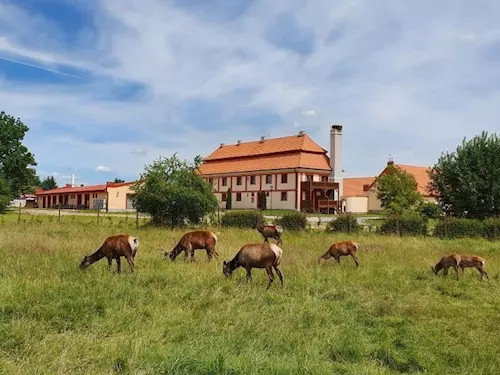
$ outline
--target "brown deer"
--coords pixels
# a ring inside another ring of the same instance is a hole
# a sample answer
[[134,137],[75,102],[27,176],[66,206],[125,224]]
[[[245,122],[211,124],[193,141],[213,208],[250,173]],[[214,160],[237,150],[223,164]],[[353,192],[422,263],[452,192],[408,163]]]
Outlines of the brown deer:
[[356,255],[356,253],[359,247],[359,243],[352,241],[345,241],[341,242],[333,243],[328,249],[322,256],[318,258],[318,264],[322,260],[326,260],[332,257],[336,259],[337,263],[340,264],[340,256],[352,256],[357,268],[359,265],[359,260]]
[[277,240],[277,244],[282,244],[281,236],[283,232],[283,228],[281,226],[277,225],[265,224],[261,221],[256,225],[256,229],[261,233],[264,238],[264,242],[269,242],[267,238],[273,238]]
[[132,273],[134,272],[134,261],[139,245],[139,238],[126,234],[121,234],[119,235],[111,236],[107,238],[99,249],[89,256],[85,256],[79,267],[82,271],[90,265],[105,257],[108,261],[108,270],[111,271],[112,264],[112,260],[115,259],[117,264],[117,273],[121,273],[121,263],[120,259],[122,256],[126,258]]
[[185,259],[187,259],[189,254],[191,255],[191,262],[194,258],[194,250],[199,249],[205,249],[208,257],[208,261],[211,261],[212,257],[218,258],[218,254],[215,249],[215,246],[217,242],[217,235],[210,231],[196,230],[197,231],[185,232],[171,252],[164,251],[164,255],[169,257],[172,262],[183,250],[185,254]]
[[246,268],[247,273],[246,278],[249,283],[252,280],[251,269],[256,267],[260,269],[265,268],[268,275],[269,281],[266,291],[270,287],[274,279],[272,268],[274,268],[280,280],[282,288],[284,284],[282,274],[279,268],[283,252],[281,248],[274,244],[265,243],[253,243],[243,245],[231,261],[227,262],[223,261],[223,273],[227,278],[232,276],[233,271],[240,267]]
[[462,269],[462,274],[464,273],[464,269],[469,267],[477,269],[481,276],[481,281],[485,275],[489,281],[489,277],[485,269],[485,259],[481,257],[472,255],[465,255],[454,253],[450,254],[442,257],[434,267],[430,266],[434,274],[437,275],[440,270],[443,269],[443,274],[446,276],[448,273],[448,268],[453,267],[456,273],[457,281],[459,278],[459,273],[458,268]]

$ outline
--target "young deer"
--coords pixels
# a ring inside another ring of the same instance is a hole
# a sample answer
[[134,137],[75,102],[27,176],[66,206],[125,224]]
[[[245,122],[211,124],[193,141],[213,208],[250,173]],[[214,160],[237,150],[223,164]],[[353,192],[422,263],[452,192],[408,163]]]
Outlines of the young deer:
[[462,269],[462,275],[465,268],[476,268],[480,274],[481,281],[485,275],[489,281],[489,277],[485,269],[485,259],[481,257],[472,255],[465,255],[454,253],[450,254],[442,257],[434,267],[430,266],[434,274],[437,275],[440,270],[443,269],[443,274],[446,276],[448,273],[448,268],[453,267],[456,273],[457,281],[459,278],[459,273],[458,268]]
[[281,226],[277,225],[271,225],[267,224],[267,225],[262,222],[260,222],[256,225],[256,229],[261,233],[264,238],[264,242],[268,242],[268,238],[273,238],[277,240],[277,244],[282,244],[282,241],[281,236],[283,232],[283,228]]
[[83,270],[87,268],[90,265],[105,257],[108,261],[108,270],[111,271],[112,261],[115,258],[117,265],[117,272],[121,273],[121,264],[120,257],[125,257],[130,266],[131,272],[134,272],[134,259],[139,247],[139,241],[137,237],[125,234],[121,234],[119,235],[111,236],[107,238],[99,249],[89,256],[85,256],[80,264],[79,268]]
[[252,281],[251,268],[265,268],[268,275],[269,281],[266,291],[270,287],[274,279],[272,268],[274,268],[280,280],[282,286],[283,288],[283,278],[279,267],[282,257],[283,250],[276,245],[265,242],[261,243],[244,244],[230,262],[223,261],[223,273],[227,278],[230,277],[235,269],[242,267],[246,269],[247,273],[246,280]]
[[322,256],[318,258],[318,264],[322,260],[326,260],[332,257],[336,259],[337,263],[340,264],[340,256],[352,256],[357,268],[359,265],[359,260],[356,255],[356,251],[357,251],[359,247],[359,243],[352,241],[345,241],[343,242],[333,243],[326,252]]
[[194,250],[199,249],[205,249],[208,257],[208,261],[210,261],[214,255],[218,259],[218,254],[215,249],[215,246],[217,242],[217,237],[213,232],[201,230],[195,230],[197,231],[185,232],[171,252],[164,251],[164,255],[169,257],[170,261],[174,261],[177,256],[184,250],[186,260],[190,253],[192,261],[194,258]]

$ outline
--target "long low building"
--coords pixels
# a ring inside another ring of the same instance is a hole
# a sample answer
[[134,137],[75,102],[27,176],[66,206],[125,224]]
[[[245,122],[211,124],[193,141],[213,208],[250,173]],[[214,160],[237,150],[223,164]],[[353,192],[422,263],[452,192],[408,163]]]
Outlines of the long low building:
[[135,192],[130,188],[136,182],[125,182],[121,183],[107,182],[107,184],[83,186],[74,186],[68,183],[64,187],[48,190],[39,189],[35,192],[37,208],[57,208],[60,206],[64,209],[106,209],[109,211],[115,211],[134,210],[131,198]]

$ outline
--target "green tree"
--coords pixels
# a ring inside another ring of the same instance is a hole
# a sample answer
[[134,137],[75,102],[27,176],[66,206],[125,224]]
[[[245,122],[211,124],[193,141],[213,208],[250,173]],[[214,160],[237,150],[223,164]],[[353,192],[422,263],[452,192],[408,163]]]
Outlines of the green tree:
[[115,178],[113,182],[116,183],[121,183],[125,182],[123,179]]
[[0,114],[0,176],[7,180],[12,198],[23,193],[33,192],[37,182],[35,169],[33,167],[37,165],[33,154],[30,153],[26,146],[21,143],[29,129],[20,119],[16,119],[2,111]]
[[0,178],[0,213],[6,212],[5,211],[9,204],[12,199],[12,196],[9,185],[6,180],[1,177]]
[[140,212],[145,212],[151,215],[153,224],[174,227],[181,226],[186,223],[199,224],[207,214],[214,214],[217,208],[217,200],[207,182],[195,172],[196,164],[179,159],[175,153],[171,158],[161,158],[145,167],[145,171],[137,183],[131,187],[135,192],[133,199],[136,209]]
[[232,208],[232,193],[230,187],[227,191],[226,196],[226,208],[227,210],[231,210]]
[[500,215],[500,137],[496,134],[491,134],[484,131],[469,140],[464,139],[454,152],[447,152],[442,154],[429,173],[431,181],[429,185],[430,191],[434,193],[440,205],[447,208],[450,213],[460,216],[466,212],[470,215],[479,218]]
[[381,202],[383,208],[391,212],[397,213],[401,213],[405,211],[417,209],[423,201],[423,197],[417,190],[417,183],[413,175],[403,170],[396,166],[392,165],[388,167],[387,173],[386,173],[376,178],[375,184],[377,191],[377,197]]
[[48,176],[43,180],[41,181],[40,186],[43,190],[49,190],[57,188],[57,184],[54,177],[52,176]]

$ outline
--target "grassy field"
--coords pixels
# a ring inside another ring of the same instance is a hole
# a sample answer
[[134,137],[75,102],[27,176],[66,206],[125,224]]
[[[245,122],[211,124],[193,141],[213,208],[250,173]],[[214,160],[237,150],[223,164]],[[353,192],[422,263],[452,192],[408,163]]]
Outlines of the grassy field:
[[[239,268],[228,281],[222,274],[222,260],[230,260],[242,244],[262,240],[255,230],[220,230],[218,247],[219,260],[208,263],[205,251],[197,251],[195,264],[184,263],[182,254],[175,262],[165,261],[158,247],[171,248],[181,231],[140,228],[136,230],[134,224],[117,220],[96,224],[79,219],[72,222],[26,222],[22,225],[6,220],[0,227],[0,374],[313,374],[500,374],[498,322],[500,318],[500,244],[477,240],[443,241],[433,239],[387,238],[367,234],[354,237],[362,244],[359,252],[360,266],[357,270],[352,259],[343,258],[339,267],[332,261],[319,265],[315,262],[333,240],[345,240],[346,236],[321,233],[284,234],[282,269],[286,286],[282,289],[277,278],[273,286],[266,292],[267,278],[264,270],[253,270],[253,283],[245,283],[245,271]],[[127,232],[139,236],[141,243],[136,260],[136,273],[132,275],[126,262],[122,261],[122,275],[108,273],[105,259],[82,271],[77,268],[83,256],[96,250],[108,235]],[[458,282],[451,272],[447,278],[431,275],[430,266],[451,250],[477,253],[486,257],[490,281],[479,281],[477,271],[468,269]]]

